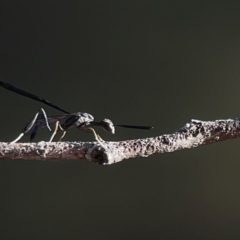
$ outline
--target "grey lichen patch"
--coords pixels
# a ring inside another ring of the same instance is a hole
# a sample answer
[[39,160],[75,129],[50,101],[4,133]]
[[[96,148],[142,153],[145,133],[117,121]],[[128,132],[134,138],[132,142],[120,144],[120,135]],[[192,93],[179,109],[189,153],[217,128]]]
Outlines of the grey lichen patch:
[[46,158],[46,156],[49,152],[49,148],[47,147],[47,143],[43,141],[39,142],[38,142],[36,146],[37,148],[36,153],[40,156],[44,158]]
[[101,146],[97,145],[93,145],[92,147],[88,148],[88,149],[85,156],[86,158],[87,159],[93,162],[100,164],[107,164],[109,160],[108,157],[106,150],[106,149]]
[[117,144],[116,142],[109,142],[108,146],[105,150],[106,157],[107,161],[103,164],[105,165],[109,165],[120,162],[121,161],[124,159],[130,158],[129,157],[129,153],[128,144],[121,145],[122,142],[119,142],[118,144],[119,144],[117,148],[116,144]]

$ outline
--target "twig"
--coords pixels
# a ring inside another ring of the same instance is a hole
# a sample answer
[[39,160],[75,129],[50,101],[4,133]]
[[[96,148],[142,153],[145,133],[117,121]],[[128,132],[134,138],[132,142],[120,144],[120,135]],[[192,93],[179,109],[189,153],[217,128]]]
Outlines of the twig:
[[60,142],[16,143],[12,144],[6,143],[0,143],[0,159],[6,159],[4,160],[15,159],[38,160],[79,160],[86,159],[96,163],[108,165],[122,161],[124,159],[139,157],[147,157],[153,154],[171,152],[182,149],[191,148],[235,138],[240,137],[240,119],[238,118],[234,120],[230,119],[225,120],[207,121],[193,120],[178,131],[172,134],[165,134],[160,136],[149,138],[123,141],[119,142],[104,142],[100,144],[96,142]]

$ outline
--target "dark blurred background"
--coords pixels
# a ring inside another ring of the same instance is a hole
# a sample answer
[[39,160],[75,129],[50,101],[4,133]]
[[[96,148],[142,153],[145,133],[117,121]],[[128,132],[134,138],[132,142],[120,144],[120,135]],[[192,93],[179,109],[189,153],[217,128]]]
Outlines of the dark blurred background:
[[[105,140],[114,141],[148,137],[174,132],[192,119],[210,120],[240,117],[240,13],[240,1],[100,1],[46,1],[0,1],[0,78],[24,89],[48,99],[70,112],[82,111],[92,113],[98,121],[104,117],[112,119],[114,123],[148,125],[156,127],[151,131],[117,129],[116,135],[110,135],[99,128],[98,132]],[[240,141],[236,139],[199,148],[154,156],[148,158],[130,159],[111,166],[102,166],[86,161],[41,162],[37,161],[0,161],[0,240],[37,239],[184,239],[240,239],[240,188]],[[61,113],[56,110],[0,88],[1,121],[0,126],[0,141],[10,141],[16,137],[25,123],[29,121],[40,107],[44,107],[49,116]],[[66,141],[93,141],[93,136],[73,129],[66,136]],[[46,130],[41,130],[35,141],[48,140],[50,135]],[[27,136],[22,141],[29,141]]]

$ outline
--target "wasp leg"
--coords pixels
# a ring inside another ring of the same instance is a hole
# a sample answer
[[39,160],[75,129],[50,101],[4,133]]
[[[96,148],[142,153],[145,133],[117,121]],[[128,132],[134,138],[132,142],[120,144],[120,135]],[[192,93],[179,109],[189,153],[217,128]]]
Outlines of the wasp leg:
[[63,130],[63,133],[59,140],[60,142],[65,135],[66,135],[66,131]]
[[86,127],[81,130],[88,132],[93,132],[94,136],[96,141],[100,142],[104,142],[104,140],[98,135],[94,129],[89,127]]
[[66,134],[66,129],[65,131],[59,123],[59,127],[62,132],[63,130],[63,133],[59,140],[60,142],[62,139]]
[[67,131],[64,131],[64,130],[61,126],[59,121],[56,121],[55,128],[53,133],[49,141],[50,142],[52,142],[53,139],[59,129],[65,132]]
[[24,135],[24,133],[21,133],[16,139],[10,142],[10,144],[14,143],[21,139]]
[[[45,121],[45,123],[49,131],[51,132],[51,129],[48,123],[47,115],[46,114],[43,108],[40,108],[39,110],[34,117],[24,128],[22,133],[14,140],[9,143],[14,143],[21,139],[24,135],[25,134],[29,132],[34,126],[34,125],[38,119],[40,119],[43,115],[43,117]],[[36,133],[37,129],[37,127],[35,131],[31,136],[31,140],[33,139]]]

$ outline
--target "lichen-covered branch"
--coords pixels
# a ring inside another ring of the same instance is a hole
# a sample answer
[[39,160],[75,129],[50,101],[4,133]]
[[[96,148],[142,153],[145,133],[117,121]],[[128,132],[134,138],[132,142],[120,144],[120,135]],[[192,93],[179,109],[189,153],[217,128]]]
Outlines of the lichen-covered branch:
[[238,118],[234,120],[230,119],[224,120],[208,121],[192,120],[178,131],[171,134],[166,134],[159,136],[150,138],[130,140],[115,142],[102,142],[101,144],[97,142],[58,142],[18,143],[11,144],[7,143],[0,143],[0,159],[15,159],[38,160],[79,160],[86,159],[96,163],[108,165],[122,161],[124,159],[139,157],[147,157],[154,154],[169,152],[188,148],[192,148],[225,140],[236,138],[240,136],[240,119]]

